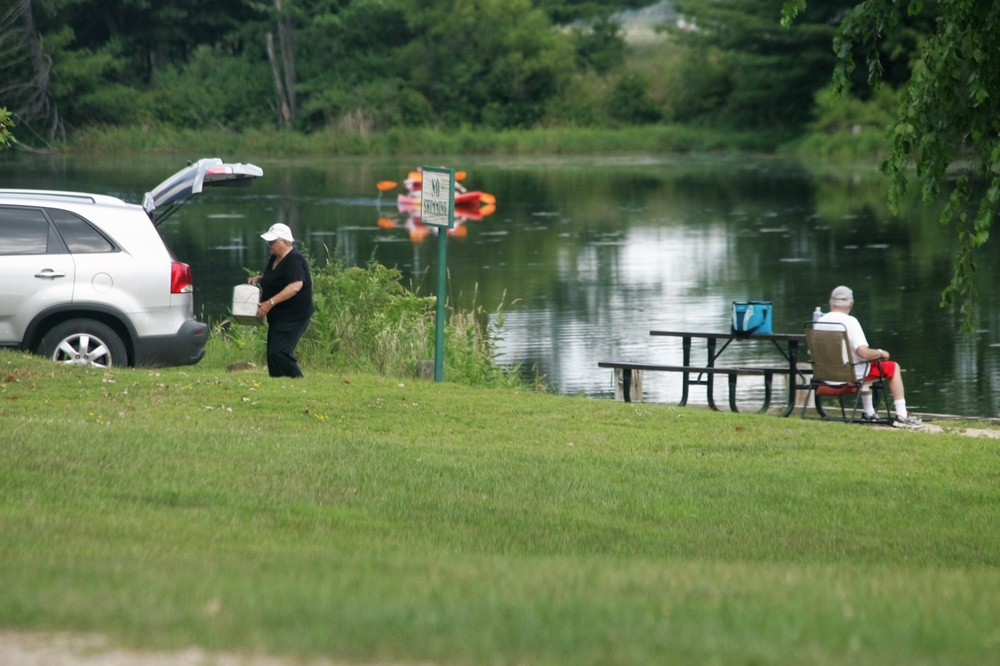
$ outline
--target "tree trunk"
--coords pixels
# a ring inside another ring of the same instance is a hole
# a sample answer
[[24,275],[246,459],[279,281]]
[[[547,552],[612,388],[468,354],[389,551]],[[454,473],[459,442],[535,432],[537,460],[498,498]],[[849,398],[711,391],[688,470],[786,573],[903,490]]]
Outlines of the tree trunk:
[[283,129],[287,129],[291,127],[291,112],[288,101],[282,81],[281,69],[275,53],[273,33],[269,30],[265,36],[267,52],[272,71],[275,88],[279,125]]
[[0,17],[0,45],[5,61],[0,69],[16,69],[18,65],[26,63],[30,74],[29,78],[18,80],[14,78],[0,88],[0,93],[10,101],[11,111],[24,126],[38,128],[43,125],[47,128],[40,133],[44,139],[65,138],[65,129],[51,95],[50,82],[51,61],[45,53],[34,21],[32,0],[15,0],[11,8]]
[[278,34],[284,72],[285,91],[289,106],[291,117],[295,117],[297,110],[296,79],[295,59],[293,37],[294,32],[292,19],[287,14],[283,14],[281,0],[275,0],[275,5],[278,12]]

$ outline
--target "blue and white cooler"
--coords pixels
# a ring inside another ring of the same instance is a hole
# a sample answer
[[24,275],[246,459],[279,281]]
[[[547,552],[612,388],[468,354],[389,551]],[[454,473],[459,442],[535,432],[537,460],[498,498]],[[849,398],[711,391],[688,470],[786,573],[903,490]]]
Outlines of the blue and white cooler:
[[748,337],[754,334],[772,334],[772,315],[773,307],[771,301],[733,301],[732,332],[738,337]]

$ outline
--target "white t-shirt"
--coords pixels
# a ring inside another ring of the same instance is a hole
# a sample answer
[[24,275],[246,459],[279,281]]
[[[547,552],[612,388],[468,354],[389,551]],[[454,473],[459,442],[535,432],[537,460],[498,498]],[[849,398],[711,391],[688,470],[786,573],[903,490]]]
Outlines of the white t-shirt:
[[837,312],[827,312],[818,320],[817,324],[830,323],[836,323],[845,325],[851,349],[852,361],[855,365],[855,373],[859,380],[866,376],[868,369],[868,364],[866,360],[858,355],[857,350],[860,346],[868,346],[867,340],[859,321],[854,317],[845,313]]

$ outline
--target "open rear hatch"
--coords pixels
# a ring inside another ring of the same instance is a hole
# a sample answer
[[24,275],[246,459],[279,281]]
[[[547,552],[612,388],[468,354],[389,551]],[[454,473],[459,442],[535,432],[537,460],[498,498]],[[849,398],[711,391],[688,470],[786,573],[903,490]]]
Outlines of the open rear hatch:
[[238,163],[228,164],[217,158],[204,158],[176,173],[152,190],[144,195],[143,207],[156,226],[160,225],[180,206],[193,196],[201,193],[204,186],[249,186],[255,179],[263,176],[263,170],[255,165]]

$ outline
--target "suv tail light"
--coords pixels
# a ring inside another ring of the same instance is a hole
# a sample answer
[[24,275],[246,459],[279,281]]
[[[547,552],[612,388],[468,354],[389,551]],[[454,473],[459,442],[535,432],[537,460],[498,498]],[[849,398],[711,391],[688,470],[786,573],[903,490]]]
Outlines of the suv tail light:
[[190,267],[186,264],[179,262],[173,262],[171,273],[171,294],[189,293],[193,293],[193,282]]

